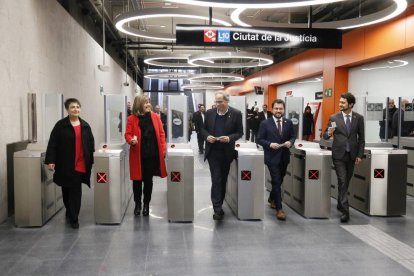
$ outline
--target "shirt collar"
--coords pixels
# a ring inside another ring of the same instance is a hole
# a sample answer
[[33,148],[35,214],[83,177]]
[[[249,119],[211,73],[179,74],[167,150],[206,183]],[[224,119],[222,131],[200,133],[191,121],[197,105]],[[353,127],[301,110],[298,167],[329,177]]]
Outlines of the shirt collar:
[[342,111],[342,114],[345,119],[347,115],[350,115],[350,118],[352,118],[352,111],[348,114],[346,114],[346,113]]
[[227,108],[227,109],[224,113],[220,113],[218,109],[217,110],[217,114],[221,116],[226,115],[229,110],[229,108]]

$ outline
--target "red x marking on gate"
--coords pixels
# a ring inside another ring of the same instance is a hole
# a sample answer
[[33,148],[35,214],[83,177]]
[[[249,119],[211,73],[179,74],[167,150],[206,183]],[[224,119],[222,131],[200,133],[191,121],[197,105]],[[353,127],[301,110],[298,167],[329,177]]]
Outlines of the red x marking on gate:
[[171,182],[180,182],[181,180],[181,174],[180,172],[172,171],[171,174]]
[[250,181],[251,181],[251,171],[243,170],[241,172],[241,180]]
[[308,173],[308,178],[312,180],[316,180],[319,179],[319,170],[309,170]]
[[107,174],[104,172],[98,172],[97,175],[97,183],[107,183]]
[[385,170],[383,169],[374,169],[374,178],[384,178],[384,174]]

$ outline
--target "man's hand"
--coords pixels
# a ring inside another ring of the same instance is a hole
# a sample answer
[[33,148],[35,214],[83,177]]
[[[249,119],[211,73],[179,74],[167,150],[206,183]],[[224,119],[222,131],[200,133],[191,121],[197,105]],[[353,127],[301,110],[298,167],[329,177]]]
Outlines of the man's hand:
[[230,138],[227,136],[222,136],[218,137],[218,140],[222,143],[229,143],[230,142]]
[[361,163],[362,159],[358,157],[357,157],[355,161],[355,165],[357,165]]
[[281,145],[277,143],[271,143],[270,145],[270,149],[271,148],[275,150],[281,147]]
[[48,170],[53,171],[54,171],[55,167],[55,164],[51,163],[52,164],[48,164]]
[[209,135],[207,138],[207,142],[211,143],[215,143],[216,142],[216,138],[213,136]]
[[286,148],[290,148],[292,145],[293,144],[289,141],[286,141],[284,144],[284,145]]

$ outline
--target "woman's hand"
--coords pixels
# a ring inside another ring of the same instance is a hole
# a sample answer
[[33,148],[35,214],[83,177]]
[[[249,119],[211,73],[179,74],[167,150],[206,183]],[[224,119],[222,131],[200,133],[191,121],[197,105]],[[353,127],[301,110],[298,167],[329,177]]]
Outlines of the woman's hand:
[[48,165],[48,170],[53,171],[54,171],[55,167],[55,164],[48,164],[47,167]]

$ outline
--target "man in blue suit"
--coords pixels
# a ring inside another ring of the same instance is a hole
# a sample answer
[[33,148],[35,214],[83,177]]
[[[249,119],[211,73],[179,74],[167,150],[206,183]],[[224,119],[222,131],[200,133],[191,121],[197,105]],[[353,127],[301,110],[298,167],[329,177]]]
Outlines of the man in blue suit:
[[271,176],[272,190],[269,199],[271,203],[272,207],[276,209],[276,216],[278,220],[285,220],[286,216],[282,208],[281,187],[286,171],[288,165],[290,161],[290,153],[289,149],[294,143],[296,138],[294,132],[293,125],[291,120],[283,117],[285,110],[285,105],[284,101],[280,99],[277,99],[272,102],[272,110],[273,116],[263,121],[260,126],[258,136],[258,143],[264,148],[264,159]]

